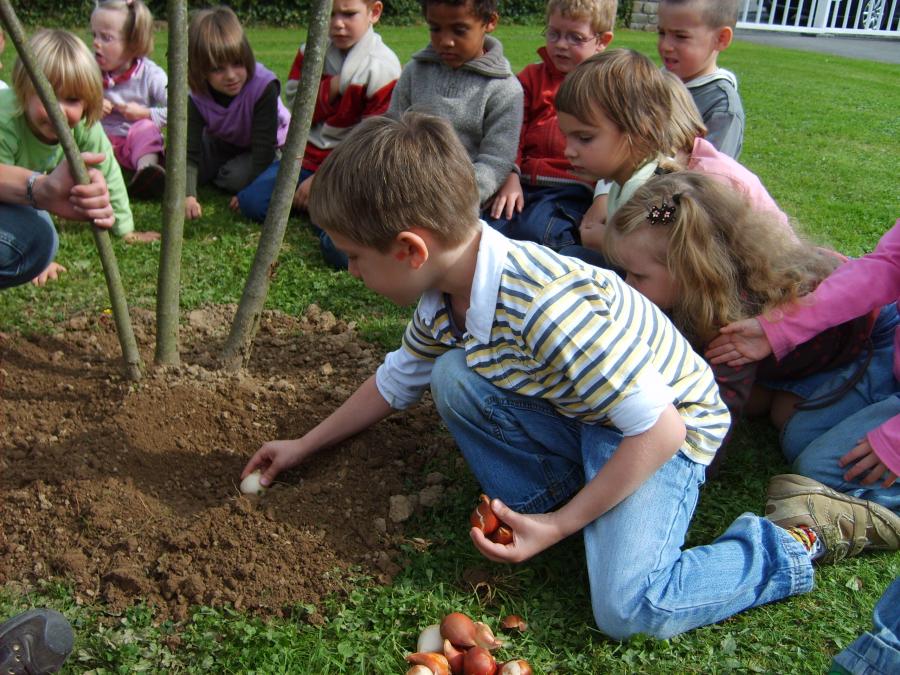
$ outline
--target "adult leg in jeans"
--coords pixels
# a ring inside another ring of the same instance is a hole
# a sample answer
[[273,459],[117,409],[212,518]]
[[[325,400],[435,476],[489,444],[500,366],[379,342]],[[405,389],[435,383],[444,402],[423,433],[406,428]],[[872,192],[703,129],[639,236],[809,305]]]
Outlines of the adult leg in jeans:
[[851,673],[855,675],[876,675],[900,672],[900,578],[896,578],[886,590],[876,605],[873,614],[873,628],[860,636],[851,644],[834,657],[832,673]]
[[[686,531],[696,503],[705,468],[678,453],[631,495],[583,529],[595,620],[601,631],[618,640],[640,632],[663,638],[724,619],[745,609],[812,589],[813,574],[809,554],[785,530],[753,514],[743,514],[712,544],[682,551]],[[545,401],[504,392],[467,368],[462,350],[452,350],[438,358],[432,374],[432,391],[436,406],[485,492],[498,497],[517,511],[538,512],[549,510],[594,477],[617,449],[622,435],[609,427],[581,423],[561,416]]]
[[58,247],[58,236],[49,215],[43,211],[39,211],[27,206],[0,204],[0,288],[7,288],[27,283],[43,272],[54,258]]

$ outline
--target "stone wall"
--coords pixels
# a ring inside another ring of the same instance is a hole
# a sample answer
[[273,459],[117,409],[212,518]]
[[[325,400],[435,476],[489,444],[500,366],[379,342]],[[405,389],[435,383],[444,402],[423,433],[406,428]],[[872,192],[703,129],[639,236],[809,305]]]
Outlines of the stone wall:
[[657,31],[657,14],[659,1],[650,1],[634,0],[629,28],[638,30],[653,31]]

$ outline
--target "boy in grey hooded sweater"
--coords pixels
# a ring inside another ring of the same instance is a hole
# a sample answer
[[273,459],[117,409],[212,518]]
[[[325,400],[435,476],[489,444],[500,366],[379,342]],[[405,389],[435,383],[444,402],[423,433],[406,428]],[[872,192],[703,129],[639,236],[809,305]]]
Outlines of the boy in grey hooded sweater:
[[431,37],[430,46],[412,55],[412,60],[405,66],[393,92],[388,115],[396,118],[409,109],[443,117],[451,123],[475,166],[477,184],[482,204],[492,197],[515,166],[523,112],[523,93],[498,40],[488,35],[495,29],[498,19],[495,0],[420,0]]

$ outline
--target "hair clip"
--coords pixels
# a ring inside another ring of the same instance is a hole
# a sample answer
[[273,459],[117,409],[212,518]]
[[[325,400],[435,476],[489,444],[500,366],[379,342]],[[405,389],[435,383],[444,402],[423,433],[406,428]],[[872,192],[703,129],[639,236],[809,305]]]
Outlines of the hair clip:
[[[651,225],[667,225],[671,224],[675,221],[676,209],[676,205],[670,205],[664,200],[660,206],[653,206],[649,209],[647,219]],[[673,201],[678,202],[673,195]]]

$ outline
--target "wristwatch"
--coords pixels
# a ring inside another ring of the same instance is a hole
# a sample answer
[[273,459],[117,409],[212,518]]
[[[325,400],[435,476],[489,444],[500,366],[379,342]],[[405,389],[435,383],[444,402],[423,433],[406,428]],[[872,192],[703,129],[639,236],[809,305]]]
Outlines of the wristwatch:
[[28,178],[26,184],[26,196],[30,206],[36,209],[40,209],[35,199],[34,192],[34,187],[37,179],[45,175],[41,172],[35,170]]

